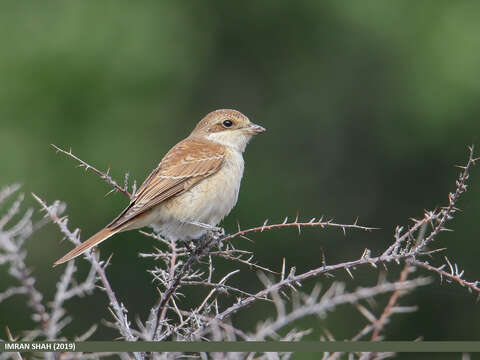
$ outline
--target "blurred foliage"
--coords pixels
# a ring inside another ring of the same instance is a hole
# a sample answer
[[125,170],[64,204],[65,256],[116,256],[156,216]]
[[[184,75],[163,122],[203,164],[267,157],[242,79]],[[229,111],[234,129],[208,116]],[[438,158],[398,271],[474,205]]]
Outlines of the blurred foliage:
[[[301,1],[185,2],[77,1],[59,1],[3,1],[0,5],[0,164],[0,184],[23,182],[26,194],[32,191],[49,200],[59,199],[68,202],[71,226],[79,226],[87,237],[111,220],[128,201],[119,194],[102,199],[109,188],[93,175],[74,168],[74,161],[55,154],[49,144],[71,147],[79,157],[103,169],[112,166],[112,174],[120,180],[126,170],[140,183],[171,146],[188,134],[202,116],[215,108],[236,108],[269,130],[254,140],[245,153],[246,171],[238,205],[224,223],[228,231],[234,229],[237,219],[242,226],[261,224],[267,218],[277,222],[298,212],[307,218],[326,214],[341,222],[351,222],[358,215],[362,223],[383,228],[372,235],[309,231],[299,237],[293,231],[254,235],[255,243],[244,245],[254,249],[260,261],[279,269],[283,257],[300,271],[318,265],[322,248],[329,263],[358,257],[364,248],[380,249],[390,241],[395,224],[406,224],[409,217],[418,217],[424,209],[444,205],[457,173],[453,166],[466,159],[466,145],[477,141],[480,128],[480,77],[477,70],[480,63],[480,1]],[[464,290],[445,285],[427,288],[408,298],[410,303],[420,305],[419,313],[400,317],[389,329],[389,339],[410,340],[422,335],[427,340],[475,340],[480,336],[479,307]],[[154,243],[131,231],[103,244],[102,254],[115,253],[110,273],[119,296],[137,314],[144,314],[156,294],[136,252],[149,250]],[[479,246],[480,176],[475,168],[471,180],[472,188],[460,205],[463,211],[452,225],[456,232],[442,236],[451,257],[466,268],[467,278],[480,278],[477,257]],[[55,228],[43,229],[30,243],[30,259],[41,288],[51,295],[60,270],[49,268],[52,262],[69,249]],[[106,314],[104,297],[100,294],[71,305],[77,314],[68,334],[75,335]],[[324,326],[342,339],[360,327],[351,323],[352,314],[337,315],[326,322],[314,318],[304,323],[316,329],[312,338],[317,338]],[[19,321],[13,314],[24,310],[17,300],[11,300],[0,307],[0,326],[8,324],[13,331],[30,325],[26,316]],[[255,324],[254,310],[237,319],[247,329]],[[359,280],[373,283],[379,275],[371,271],[359,271]],[[239,281],[248,282],[252,275],[243,270]],[[105,339],[112,335],[104,328],[98,336]]]

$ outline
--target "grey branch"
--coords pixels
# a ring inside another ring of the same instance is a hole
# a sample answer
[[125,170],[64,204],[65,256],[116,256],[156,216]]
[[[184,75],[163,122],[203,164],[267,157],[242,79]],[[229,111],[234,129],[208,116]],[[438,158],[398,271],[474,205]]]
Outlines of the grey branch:
[[[131,325],[127,308],[118,299],[105,273],[110,261],[99,261],[98,253],[88,252],[83,256],[90,264],[89,273],[79,282],[75,262],[69,261],[60,277],[53,300],[45,305],[42,293],[35,286],[35,278],[25,262],[24,244],[33,232],[48,221],[53,221],[64,237],[76,245],[80,244],[80,230],[70,231],[67,217],[62,215],[66,206],[57,200],[51,206],[34,194],[46,216],[38,222],[32,222],[32,210],[28,208],[18,220],[23,198],[21,194],[0,217],[0,264],[7,264],[10,273],[19,284],[0,291],[0,302],[14,296],[25,295],[38,326],[24,333],[22,341],[44,338],[49,340],[62,339],[63,329],[74,317],[66,312],[64,304],[71,298],[88,295],[98,286],[106,293],[114,321],[103,323],[118,330],[124,340],[170,340],[187,341],[191,340],[226,341],[275,339],[285,341],[298,341],[310,333],[309,329],[292,329],[285,333],[286,326],[295,326],[299,319],[309,316],[325,317],[345,304],[355,306],[368,322],[362,329],[354,329],[352,342],[370,335],[372,340],[381,341],[384,327],[391,321],[392,315],[415,311],[415,306],[399,306],[399,298],[418,287],[428,284],[430,280],[417,274],[408,280],[409,275],[416,269],[436,274],[443,280],[457,284],[476,294],[480,294],[480,281],[465,281],[462,268],[445,257],[445,263],[437,267],[425,259],[445,250],[434,246],[440,232],[450,231],[446,226],[456,213],[458,200],[466,192],[470,169],[476,162],[472,146],[467,160],[444,207],[424,212],[423,218],[415,219],[407,226],[397,226],[388,246],[376,255],[366,248],[356,259],[328,265],[324,256],[318,259],[318,266],[299,274],[294,267],[287,267],[285,258],[278,272],[257,263],[253,253],[240,248],[236,239],[245,239],[252,234],[293,227],[300,232],[304,227],[337,228],[345,234],[350,229],[370,232],[376,228],[359,225],[356,220],[351,224],[341,224],[322,217],[300,222],[298,214],[291,222],[287,218],[281,223],[269,224],[268,220],[261,225],[227,234],[222,230],[210,231],[204,239],[185,243],[164,239],[157,233],[142,233],[157,240],[157,245],[152,252],[139,254],[143,258],[150,258],[156,261],[154,268],[148,270],[158,288],[159,296],[142,322],[140,315],[136,319],[136,328]],[[311,293],[302,293],[300,289],[305,282],[333,276],[338,272],[345,272],[355,281],[354,273],[358,267],[387,268],[388,264],[401,264],[405,267],[398,281],[388,281],[382,278],[377,285],[347,291],[347,284],[336,282],[323,294],[318,282]],[[248,333],[236,327],[232,320],[234,314],[263,301],[275,308],[276,318],[259,320],[255,331]],[[86,170],[91,169],[110,185],[130,198],[135,194],[135,183],[131,194],[128,190],[128,172],[121,187],[107,172],[101,171],[75,156],[71,151],[52,147],[79,162]],[[264,287],[257,291],[246,291],[233,285],[236,275],[245,269],[248,275],[256,272]],[[213,359],[289,359],[290,353],[247,354],[212,354]],[[205,288],[203,297],[193,306],[185,304],[183,292],[187,287]],[[371,299],[391,292],[385,307],[379,313],[367,305]],[[380,359],[391,357],[391,353],[348,354],[348,359]],[[18,185],[0,189],[0,203],[7,201],[18,191]],[[153,359],[175,359],[186,355],[177,353],[149,354]],[[96,331],[97,323],[79,333],[78,340],[89,339]],[[235,266],[223,274],[217,268],[218,262],[227,260]],[[324,359],[339,359],[344,353],[324,354]],[[335,340],[333,335],[326,329],[324,339]],[[85,358],[84,354],[72,354],[65,358]],[[134,353],[135,359],[143,359],[148,354]],[[101,358],[105,354],[90,354],[90,358]],[[53,353],[45,353],[45,358],[54,359]],[[132,355],[118,354],[127,360]],[[206,358],[206,354],[199,354],[200,359]]]
[[105,172],[99,170],[93,166],[82,160],[72,153],[71,149],[68,151],[64,150],[57,146],[53,144],[50,145],[57,150],[55,151],[60,152],[72,158],[80,163],[78,167],[82,167],[87,171],[90,169],[98,175],[106,182],[114,188],[114,189],[105,195],[109,194],[113,191],[118,191],[124,194],[130,199],[132,199],[135,193],[136,187],[136,183],[134,183],[133,190],[131,194],[128,190],[128,182],[129,174],[126,172],[124,182],[124,187],[121,187],[109,174],[110,168]]
[[[85,257],[91,264],[95,270],[109,299],[111,305],[113,309],[112,313],[116,321],[117,328],[125,339],[128,341],[136,341],[137,337],[133,335],[127,315],[127,310],[122,303],[119,302],[110,284],[106,275],[105,269],[108,263],[101,262],[90,252],[86,252]],[[38,201],[42,208],[54,223],[59,227],[61,231],[74,245],[78,245],[80,242],[78,229],[72,232],[68,229],[68,217],[59,218],[57,209],[59,205],[48,206],[44,201],[34,194],[31,195]],[[141,358],[140,354],[135,353],[137,359]]]

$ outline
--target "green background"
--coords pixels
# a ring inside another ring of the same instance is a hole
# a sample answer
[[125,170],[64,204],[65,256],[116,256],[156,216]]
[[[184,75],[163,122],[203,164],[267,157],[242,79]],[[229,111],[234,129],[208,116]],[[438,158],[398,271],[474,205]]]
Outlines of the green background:
[[[376,254],[390,243],[395,225],[407,225],[409,217],[422,217],[423,211],[445,204],[459,170],[452,165],[465,163],[468,145],[477,142],[480,129],[480,2],[470,1],[329,1],[175,1],[44,1],[3,1],[0,5],[0,186],[20,181],[26,194],[33,192],[50,202],[57,199],[67,202],[71,227],[80,227],[86,237],[105,225],[128,203],[121,193],[102,198],[110,188],[97,177],[74,168],[76,162],[54,152],[49,143],[73,148],[74,154],[102,169],[112,166],[111,174],[121,181],[126,170],[139,182],[154,168],[168,149],[190,132],[203,115],[217,108],[236,108],[269,130],[250,144],[245,155],[246,169],[238,204],[223,224],[229,232],[235,230],[237,219],[243,228],[269,222],[281,222],[285,216],[318,217],[322,214],[348,224],[358,216],[361,223],[382,228],[371,234],[349,232],[346,238],[337,231],[307,230],[300,237],[294,230],[252,235],[253,245],[237,239],[237,245],[253,250],[259,262],[278,270],[284,257],[301,272],[319,265],[323,248],[328,264],[358,258],[367,246]],[[418,313],[397,316],[387,328],[388,340],[480,340],[480,309],[474,297],[458,286],[439,283],[437,278],[434,285],[401,299],[401,305],[419,305]],[[146,270],[152,263],[138,258],[137,253],[151,250],[156,242],[135,232],[118,235],[101,246],[103,256],[115,252],[109,274],[118,296],[134,314],[144,317],[156,294]],[[448,247],[448,256],[466,269],[466,279],[480,279],[479,252],[480,174],[474,168],[471,178],[471,189],[458,205],[463,210],[450,225],[456,232],[441,235],[437,246]],[[27,260],[48,300],[52,298],[61,268],[51,269],[51,263],[71,248],[52,225],[29,239]],[[316,329],[309,339],[317,339],[326,326],[338,340],[351,337],[365,322],[357,312],[346,306],[324,320],[312,317],[297,326]],[[95,295],[70,302],[68,308],[75,320],[64,332],[70,337],[81,333],[92,323],[108,317],[105,296],[98,291]],[[16,333],[32,325],[22,298],[13,298],[0,305],[0,336],[6,324]],[[234,318],[244,330],[254,330],[257,319],[273,309],[257,306]],[[373,269],[359,269],[353,282],[340,273],[336,279],[347,280],[349,288],[375,284],[379,272]],[[235,283],[252,291],[260,288],[255,274],[243,268]],[[102,326],[93,339],[111,339],[117,334]],[[200,294],[190,290],[186,301],[194,304]],[[9,285],[9,277],[1,275],[0,290]],[[88,270],[84,260],[78,261],[82,274]],[[39,209],[29,195],[25,203]],[[224,263],[219,269],[228,270],[233,264]],[[398,269],[390,265],[392,279]],[[382,311],[382,299],[375,310]]]

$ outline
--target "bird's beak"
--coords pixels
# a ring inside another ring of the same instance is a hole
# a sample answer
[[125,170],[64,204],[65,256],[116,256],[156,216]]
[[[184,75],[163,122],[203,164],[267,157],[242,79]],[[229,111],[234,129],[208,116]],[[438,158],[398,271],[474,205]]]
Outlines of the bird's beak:
[[250,135],[256,135],[265,132],[266,130],[265,128],[259,125],[252,123],[250,125],[243,129]]

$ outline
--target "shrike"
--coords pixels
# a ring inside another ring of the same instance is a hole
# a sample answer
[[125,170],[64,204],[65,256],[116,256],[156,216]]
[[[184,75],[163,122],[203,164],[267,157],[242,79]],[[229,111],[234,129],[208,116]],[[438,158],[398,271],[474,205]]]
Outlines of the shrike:
[[55,262],[55,266],[75,258],[117,233],[155,224],[161,235],[171,240],[185,240],[198,239],[206,233],[208,226],[215,227],[232,209],[236,204],[244,169],[243,153],[252,136],[266,131],[263,127],[252,123],[246,116],[235,110],[224,109],[211,112],[200,121],[190,135],[170,149],[159,164],[145,180],[134,196],[129,205],[107,226]]

